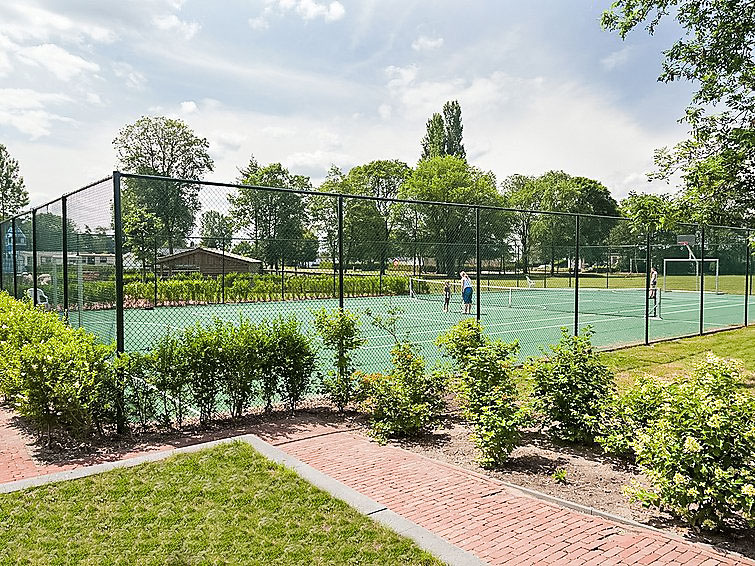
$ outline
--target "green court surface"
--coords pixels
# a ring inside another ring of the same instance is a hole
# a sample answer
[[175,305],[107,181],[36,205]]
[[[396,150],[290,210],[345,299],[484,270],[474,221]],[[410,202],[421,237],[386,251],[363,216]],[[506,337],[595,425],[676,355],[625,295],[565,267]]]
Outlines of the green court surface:
[[[481,296],[481,322],[489,336],[510,342],[516,340],[520,343],[520,359],[537,354],[559,339],[562,327],[574,331],[574,288],[486,290],[483,286]],[[242,317],[257,322],[279,316],[295,316],[314,336],[313,317],[320,308],[338,308],[338,299],[301,300],[160,307],[153,309],[125,309],[125,347],[127,351],[146,351],[165,334],[178,331],[197,322],[210,325],[214,320],[237,321]],[[422,298],[407,296],[345,298],[344,306],[353,312],[386,315],[391,308],[400,311],[397,327],[400,334],[417,345],[429,364],[441,359],[440,353],[434,344],[436,337],[464,318],[458,294],[453,294],[449,311],[444,313],[440,296],[430,295]],[[643,289],[616,289],[580,288],[579,327],[591,326],[594,332],[593,342],[596,347],[606,349],[641,343],[645,337],[645,295]],[[649,319],[650,341],[692,335],[699,332],[700,293],[692,291],[669,291],[660,294],[659,316]],[[703,295],[704,313],[704,329],[708,331],[742,325],[744,321],[744,295],[707,292]],[[361,327],[368,342],[357,351],[356,360],[360,370],[370,372],[385,371],[390,368],[390,350],[394,340],[389,333],[371,324],[364,314]],[[98,335],[105,343],[115,340],[115,310],[82,311],[70,313],[70,322]],[[755,309],[755,296],[750,296],[750,310]],[[322,352],[323,361],[329,354]]]

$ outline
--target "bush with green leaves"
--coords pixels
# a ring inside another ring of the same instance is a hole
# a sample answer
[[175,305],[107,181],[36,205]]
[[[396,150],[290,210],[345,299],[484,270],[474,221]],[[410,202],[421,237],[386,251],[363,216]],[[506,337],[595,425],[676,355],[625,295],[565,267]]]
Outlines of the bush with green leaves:
[[114,375],[110,394],[113,404],[122,403],[120,413],[125,421],[133,422],[144,428],[155,421],[159,414],[158,409],[159,393],[151,382],[154,371],[154,359],[150,354],[133,353],[121,354],[114,358],[112,369]]
[[545,357],[530,361],[530,368],[534,382],[534,395],[537,407],[543,414],[552,433],[559,439],[577,442],[592,442],[598,430],[599,418],[613,390],[614,380],[612,373],[601,361],[599,354],[593,348],[591,342],[592,331],[587,327],[580,335],[571,335],[567,328],[562,328],[562,336],[559,344],[551,346],[552,352]]
[[458,368],[464,368],[467,364],[471,356],[475,354],[478,348],[484,346],[488,341],[483,332],[483,328],[477,320],[472,318],[466,318],[450,328],[447,332],[438,336],[435,342],[445,355],[449,357],[456,363]]
[[465,355],[466,363],[457,382],[457,389],[464,416],[471,424],[473,429],[472,439],[480,451],[479,462],[484,467],[490,467],[501,464],[509,455],[516,445],[520,436],[520,429],[525,415],[516,403],[517,396],[516,385],[513,378],[514,367],[517,359],[518,343],[509,344],[499,341],[494,341],[476,348],[471,354]]
[[158,392],[158,396],[160,408],[158,412],[159,418],[164,426],[170,426],[174,421],[180,428],[183,424],[191,403],[189,388],[189,375],[183,372],[182,347],[181,342],[176,336],[168,334],[162,337],[155,345],[150,355],[153,369],[150,381]]
[[620,393],[613,394],[610,400],[604,408],[598,427],[598,431],[595,439],[607,454],[630,458],[634,457],[634,444],[638,436],[642,432],[658,417],[673,398],[674,386],[652,375],[640,375],[631,387]]
[[740,369],[736,363],[710,356],[699,365],[688,379],[678,380],[674,386],[672,399],[664,405],[661,413],[638,438],[634,444],[638,462],[650,480],[651,487],[632,486],[628,491],[633,498],[668,510],[687,521],[692,526],[705,529],[716,529],[726,525],[746,523],[755,527],[755,398],[742,391]]
[[294,411],[304,395],[309,391],[316,367],[316,353],[311,337],[304,332],[299,321],[292,317],[286,318],[280,317],[274,319],[270,327],[271,333],[271,342],[274,346],[274,353],[272,359],[272,372],[278,376],[279,392],[290,411]]
[[324,308],[315,313],[314,326],[321,337],[325,347],[333,352],[335,369],[329,372],[323,380],[324,390],[335,406],[341,411],[351,402],[358,386],[358,381],[354,375],[353,351],[367,342],[361,335],[359,326],[360,322],[359,316],[346,309],[337,309],[329,310]]
[[440,371],[426,372],[424,359],[418,355],[410,343],[398,343],[392,348],[391,355],[393,370],[388,374],[360,374],[361,386],[360,396],[362,400],[360,406],[368,415],[372,434],[377,438],[383,440],[390,437],[405,437],[414,436],[433,427],[442,415],[445,406],[444,397],[446,386],[446,376]]
[[271,336],[265,325],[252,323],[242,319],[237,327],[233,328],[231,332],[232,340],[224,348],[224,362],[226,366],[221,387],[223,395],[227,401],[228,409],[232,417],[237,418],[242,416],[249,408],[255,399],[260,396],[265,376],[273,373],[271,360],[274,348]]

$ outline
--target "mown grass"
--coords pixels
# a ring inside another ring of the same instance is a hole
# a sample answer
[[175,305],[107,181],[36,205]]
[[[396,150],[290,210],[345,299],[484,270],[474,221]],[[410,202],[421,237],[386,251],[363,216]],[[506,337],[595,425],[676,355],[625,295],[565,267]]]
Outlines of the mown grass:
[[632,384],[637,376],[646,373],[665,378],[669,378],[689,373],[709,352],[721,357],[739,360],[745,368],[745,378],[748,388],[755,391],[755,326],[741,329],[659,343],[646,346],[640,346],[603,353],[604,362],[615,372],[619,388]]
[[263,458],[245,443],[235,443],[188,455],[182,455],[160,462],[0,496],[0,564],[164,564],[343,565],[440,564],[436,559],[413,544],[299,478],[296,474]]

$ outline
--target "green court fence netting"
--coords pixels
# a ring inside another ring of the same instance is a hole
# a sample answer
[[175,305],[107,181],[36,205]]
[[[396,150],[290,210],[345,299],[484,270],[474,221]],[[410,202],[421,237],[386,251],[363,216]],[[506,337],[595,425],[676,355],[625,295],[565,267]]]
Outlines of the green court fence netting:
[[[357,366],[364,371],[387,371],[391,346],[398,340],[410,339],[430,363],[440,358],[435,338],[464,317],[477,317],[490,337],[519,342],[522,359],[557,341],[564,326],[574,333],[591,326],[596,347],[607,349],[746,326],[755,300],[752,282],[752,232],[747,228],[683,225],[674,232],[651,231],[624,218],[508,209],[493,206],[415,201],[116,173],[49,203],[0,222],[1,251],[0,288],[16,298],[30,300],[65,317],[70,325],[84,328],[121,351],[148,351],[160,338],[192,325],[247,319],[255,322],[293,315],[314,335],[313,321],[317,310],[345,308],[359,315],[366,344],[357,351]],[[472,288],[468,306],[464,306],[464,286]]]

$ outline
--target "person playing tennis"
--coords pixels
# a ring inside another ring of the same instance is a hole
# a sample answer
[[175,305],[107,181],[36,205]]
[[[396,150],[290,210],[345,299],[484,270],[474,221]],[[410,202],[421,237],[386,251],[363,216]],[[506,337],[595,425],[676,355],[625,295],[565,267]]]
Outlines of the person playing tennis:
[[460,272],[462,292],[463,306],[463,314],[471,314],[472,297],[473,291],[471,280],[464,270]]
[[449,312],[450,301],[451,295],[451,287],[449,281],[445,281],[444,286],[444,300],[443,311],[447,313]]

